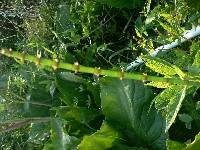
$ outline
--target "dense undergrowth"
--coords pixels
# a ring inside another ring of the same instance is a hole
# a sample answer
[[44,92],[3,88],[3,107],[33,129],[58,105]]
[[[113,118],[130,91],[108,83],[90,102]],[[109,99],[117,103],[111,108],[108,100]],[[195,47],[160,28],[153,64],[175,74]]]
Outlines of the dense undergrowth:
[[[198,26],[200,13],[200,2],[192,0],[120,0],[35,0],[4,0],[0,5],[0,43],[1,53],[14,58],[12,59],[0,54],[0,149],[25,149],[92,150],[183,150],[198,150],[200,146],[200,74],[200,41],[198,36],[168,51],[162,51],[154,58],[149,55],[159,46],[170,43],[177,39],[181,39],[184,32]],[[132,69],[133,75],[137,72],[142,75],[139,80],[128,79],[129,75],[123,74],[128,64],[135,60],[140,55],[145,64]],[[74,71],[65,70],[57,64],[55,68],[55,60],[59,60],[60,64],[74,64]],[[94,74],[82,73],[89,72],[84,66],[94,68]],[[101,70],[94,67],[100,67],[106,70],[103,77]],[[42,58],[46,58],[53,61],[44,62]],[[9,47],[18,54],[10,52]],[[31,56],[36,56],[31,62]],[[78,61],[82,66],[76,65]]]

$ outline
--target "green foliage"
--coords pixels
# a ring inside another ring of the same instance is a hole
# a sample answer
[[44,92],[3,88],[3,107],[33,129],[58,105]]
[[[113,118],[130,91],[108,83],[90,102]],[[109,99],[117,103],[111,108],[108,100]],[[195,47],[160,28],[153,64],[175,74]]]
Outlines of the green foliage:
[[78,150],[105,150],[112,147],[113,143],[119,139],[120,137],[119,133],[113,129],[108,125],[105,123],[103,123],[100,129],[101,130],[99,130],[93,134],[89,136],[84,136],[82,141],[81,142],[78,147]]
[[190,8],[194,9],[198,11],[200,8],[200,3],[194,0],[188,0],[188,5],[189,3]]
[[170,100],[169,104],[167,105],[166,114],[167,114],[166,117],[166,129],[167,131],[175,120],[178,113],[181,107],[181,105],[185,97],[186,93],[186,87],[184,87],[181,91],[180,96],[175,99],[176,100]]
[[187,150],[198,150],[200,145],[200,134],[197,134],[195,137],[195,139],[192,143],[188,144],[186,148],[184,149]]
[[146,85],[158,88],[169,88],[171,85],[169,83],[165,83],[152,81],[153,82],[146,83]]
[[198,67],[199,69],[200,65],[200,53],[199,50],[195,56],[194,65]]
[[44,145],[46,146],[42,149],[45,150],[52,150],[56,149],[61,150],[73,150],[77,148],[75,146],[79,143],[79,139],[78,139],[74,137],[72,137],[63,132],[62,126],[62,122],[59,119],[55,118],[56,119],[52,119],[51,126],[52,126],[52,130],[51,133],[52,131],[51,137],[52,143],[50,144]]
[[186,88],[187,87],[179,86],[173,86],[171,87],[170,87],[161,92],[160,94],[155,97],[153,101],[155,101],[155,106],[158,110],[162,110],[164,115],[165,115],[166,119],[166,130],[168,130],[172,124],[174,122],[179,110],[180,110],[181,106],[182,103],[185,96]]
[[[200,82],[200,65],[199,38],[192,39],[167,52],[161,51],[155,59],[148,55],[153,52],[155,48],[181,38],[183,32],[199,24],[199,2],[194,0],[159,1],[129,0],[46,0],[39,1],[27,0],[13,0],[9,1],[3,0],[0,7],[0,21],[1,25],[0,48],[11,48],[20,55],[20,59],[14,58],[20,65],[0,54],[0,149],[12,149],[77,150],[167,150],[199,150],[200,117],[199,84],[194,84]],[[133,73],[140,81],[122,78],[131,75],[123,73],[123,66],[132,61],[140,54],[146,65],[136,68],[140,75]],[[19,61],[24,56],[20,53],[23,52],[35,60],[34,56],[47,58],[40,61],[37,68],[32,63]],[[71,71],[62,69],[52,70],[52,65],[56,65],[55,59],[59,60],[61,65],[68,65]],[[70,65],[78,61],[82,66]],[[41,63],[49,64],[40,68]],[[122,69],[122,71],[111,72],[113,71]],[[113,78],[108,76],[118,77]]]
[[185,144],[174,141],[169,140],[167,143],[167,149],[170,150],[180,150],[184,149],[186,145]]
[[145,145],[152,147],[154,149],[164,149],[165,145],[165,140],[166,136],[164,132],[165,121],[163,119],[160,114],[156,112],[156,110],[152,107],[149,111],[149,105],[152,97],[152,93],[150,89],[146,87],[139,81],[125,80],[121,81],[118,79],[106,78],[108,79],[103,79],[101,87],[101,92],[102,106],[103,112],[106,117],[106,121],[122,131],[123,131],[126,136],[130,141],[134,141],[133,145],[134,144],[142,146]]
[[66,107],[68,106],[64,107],[65,106],[58,108],[57,109],[57,113],[59,116],[67,121],[73,120],[73,119],[79,122],[80,123],[87,125],[88,125],[90,121],[94,120],[96,117],[100,115],[100,114],[97,110],[93,109],[89,109],[85,107]]
[[142,57],[145,62],[145,65],[152,69],[153,71],[157,72],[166,76],[171,76],[176,74],[176,72],[172,65],[169,63],[161,59],[157,58],[153,58],[145,56],[143,57]]
[[[75,105],[73,106],[79,105],[86,104],[86,101],[88,98],[86,91],[83,91],[87,89],[86,88],[84,84],[85,83],[78,83],[68,80],[64,80],[58,77],[56,81],[57,86],[59,91],[60,91],[62,97],[62,101],[67,105],[71,106]],[[83,80],[80,82],[84,82]],[[67,91],[69,92],[66,92]],[[80,103],[82,104],[79,104]]]
[[134,8],[139,6],[143,6],[141,5],[145,3],[144,2],[143,0],[122,0],[124,1],[116,0],[102,0],[99,2],[106,4],[107,4],[113,7],[122,8]]
[[168,150],[198,150],[200,145],[199,137],[199,133],[195,136],[195,140],[192,142],[186,145],[186,144],[181,143],[174,141],[168,141]]
[[186,114],[179,114],[179,120],[185,123],[186,127],[186,128],[191,129],[191,123],[193,119],[190,115]]

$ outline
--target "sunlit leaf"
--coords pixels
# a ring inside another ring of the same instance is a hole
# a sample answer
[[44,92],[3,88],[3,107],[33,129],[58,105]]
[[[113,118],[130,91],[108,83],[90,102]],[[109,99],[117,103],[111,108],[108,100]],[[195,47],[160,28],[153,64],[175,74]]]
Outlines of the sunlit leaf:
[[167,88],[171,86],[169,83],[165,83],[152,81],[153,82],[146,83],[146,85],[155,87],[160,88]]
[[166,127],[166,131],[168,131],[168,130],[171,126],[175,120],[178,113],[181,107],[181,106],[186,94],[186,86],[181,90],[180,95],[177,96],[174,100],[170,100],[169,104],[167,105],[166,112],[166,122],[167,126]]
[[184,150],[182,149],[186,147],[186,144],[177,142],[177,141],[168,140],[167,143],[167,150]]
[[154,98],[153,102],[155,102],[155,106],[158,110],[162,110],[165,109],[170,101],[175,101],[175,99],[179,98],[181,94],[181,92],[180,91],[184,88],[181,86],[172,86],[164,90]]
[[186,88],[187,87],[181,86],[172,86],[164,90],[158,95],[154,98],[153,102],[155,102],[155,107],[159,110],[161,110],[166,118],[166,124],[167,122],[166,131],[167,131],[175,120],[176,116],[177,116],[178,112],[181,107],[182,102],[185,96]]
[[99,130],[93,134],[89,136],[84,136],[83,139],[78,147],[78,150],[105,150],[112,147],[114,142],[120,138],[120,134],[109,126],[108,124],[104,123],[103,124]]
[[158,58],[154,58],[147,56],[142,56],[142,58],[145,62],[145,65],[149,67],[151,69],[156,72],[167,76],[171,76],[176,74],[176,72],[173,66],[169,63],[163,60]]
[[195,136],[195,140],[191,143],[187,145],[187,147],[183,150],[199,150],[200,146],[200,133],[199,133]]
[[200,52],[196,52],[198,53],[195,55],[194,65],[200,68]]

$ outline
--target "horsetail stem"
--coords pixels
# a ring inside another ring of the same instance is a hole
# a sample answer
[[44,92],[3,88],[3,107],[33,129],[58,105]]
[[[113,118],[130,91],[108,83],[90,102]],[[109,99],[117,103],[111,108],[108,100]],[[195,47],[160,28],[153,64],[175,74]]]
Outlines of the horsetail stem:
[[124,72],[123,68],[121,71],[107,70],[102,69],[95,67],[96,68],[91,67],[83,66],[76,62],[73,64],[63,62],[58,60],[59,59],[51,60],[46,58],[42,58],[39,56],[28,55],[28,54],[17,52],[10,49],[2,49],[1,51],[0,49],[0,53],[9,57],[14,57],[12,58],[20,59],[23,63],[25,60],[27,61],[35,63],[38,66],[46,66],[51,67],[55,70],[59,68],[68,70],[73,71],[76,73],[79,72],[93,74],[100,76],[100,75],[118,78],[121,80],[124,79],[130,79],[146,81],[163,82],[173,84],[178,84],[187,85],[200,86],[200,81],[195,81],[191,79],[187,78],[186,79],[176,78],[178,77],[169,78],[154,76],[148,75],[145,73],[141,74],[135,73],[130,73]]

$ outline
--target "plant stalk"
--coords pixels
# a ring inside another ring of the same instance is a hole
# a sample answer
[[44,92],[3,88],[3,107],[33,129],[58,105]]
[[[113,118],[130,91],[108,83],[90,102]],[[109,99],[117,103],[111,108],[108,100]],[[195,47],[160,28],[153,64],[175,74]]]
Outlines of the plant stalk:
[[86,73],[93,74],[97,76],[106,76],[118,78],[122,80],[123,79],[131,79],[145,81],[163,82],[172,84],[191,85],[196,86],[200,86],[200,82],[199,80],[195,80],[188,78],[183,79],[176,77],[170,78],[162,77],[147,75],[148,74],[130,73],[124,72],[123,70],[119,71],[110,70],[106,70],[95,67],[96,68],[91,67],[83,66],[76,62],[73,64],[63,62],[56,59],[55,60],[51,60],[46,58],[40,58],[39,56],[35,56],[22,53],[6,49],[2,49],[0,52],[0,53],[9,57],[13,57],[13,58],[21,60],[21,62],[27,61],[35,63],[37,66],[44,67],[51,67],[55,70],[60,68],[61,69],[65,69],[70,71],[74,71],[76,73],[80,72],[82,73]]

